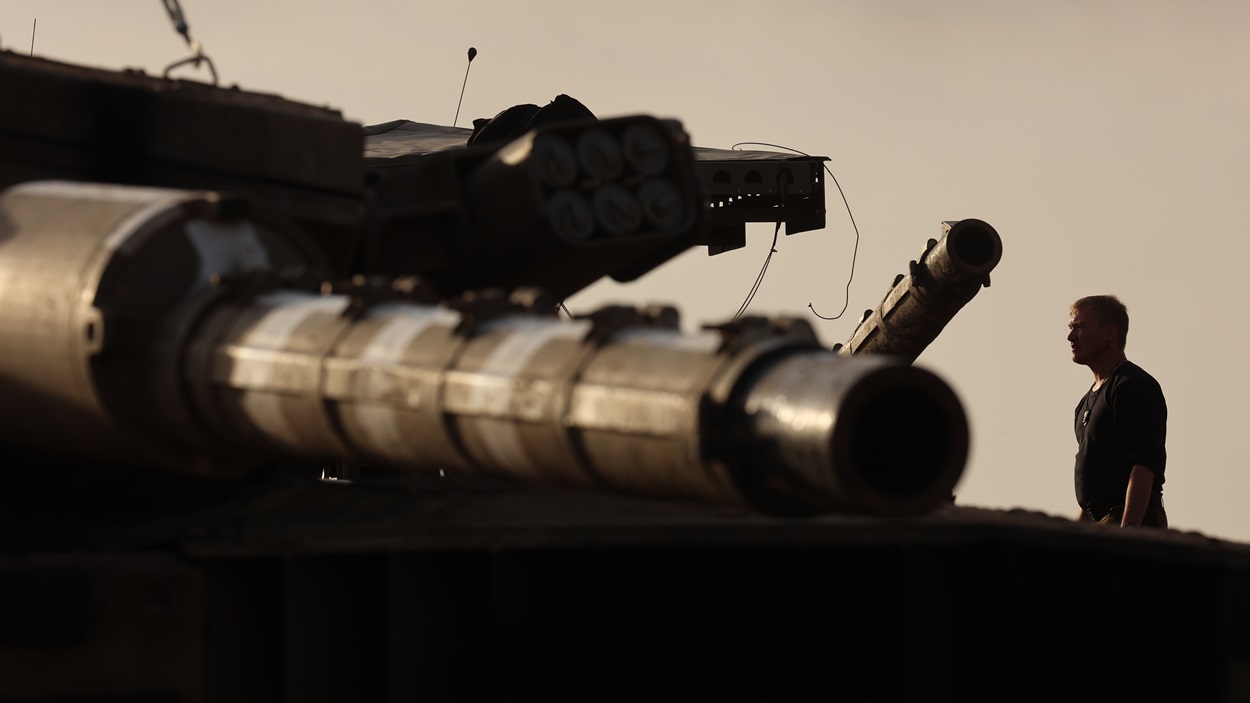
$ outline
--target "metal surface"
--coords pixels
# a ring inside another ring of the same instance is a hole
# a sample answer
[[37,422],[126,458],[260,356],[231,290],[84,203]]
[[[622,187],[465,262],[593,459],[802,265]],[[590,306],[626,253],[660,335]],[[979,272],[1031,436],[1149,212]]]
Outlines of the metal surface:
[[[63,182],[31,182],[0,193],[0,330],[0,385],[6,402],[0,404],[0,420],[7,436],[20,439],[21,444],[58,452],[70,439],[78,450],[122,462],[148,456],[154,446],[136,438],[159,430],[177,408],[165,398],[180,386],[172,361],[160,355],[177,352],[164,346],[165,325],[177,317],[180,307],[211,288],[210,278],[301,266],[310,272],[320,270],[315,251],[293,236],[279,234],[282,225],[255,213],[243,218],[248,204],[213,193]],[[165,442],[173,453],[163,459],[197,472],[200,462],[183,455],[177,442]]]
[[990,286],[989,274],[999,263],[1002,253],[1001,238],[995,229],[979,219],[943,222],[943,234],[940,240],[930,239],[918,260],[910,262],[908,273],[899,275],[876,309],[867,310],[856,329],[847,341],[834,347],[838,354],[845,357],[872,354],[894,355],[912,363],[928,345],[933,342],[950,320],[985,286]]
[[109,71],[0,51],[0,95],[16,96],[0,112],[0,189],[31,180],[55,179],[248,193],[277,215],[295,223],[335,267],[332,275],[347,276],[365,224],[363,136],[359,125],[344,120],[339,112],[262,93],[215,87],[194,81],[164,79],[137,71]]
[[203,578],[196,568],[161,555],[67,554],[16,557],[0,555],[0,700],[9,701],[203,701],[205,645],[203,636],[205,591]]
[[709,228],[699,244],[706,244],[711,256],[745,246],[746,224],[752,222],[783,223],[787,235],[821,229],[825,226],[824,165],[828,158],[780,154],[771,152],[698,149],[696,165],[708,196]]
[[[114,547],[91,554],[0,556],[0,699],[23,701],[105,700],[208,701],[514,701],[520,699],[624,701],[673,696],[693,700],[963,700],[994,700],[1022,684],[1039,701],[1086,695],[1154,700],[1241,701],[1250,693],[1244,673],[1250,654],[1250,550],[1177,531],[1125,534],[1040,514],[951,508],[922,518],[884,521],[838,515],[800,520],[703,512],[586,494],[352,490],[355,486],[320,485],[258,505],[243,521],[193,522],[196,532],[151,555]],[[1099,612],[1108,628],[1135,641],[1162,640],[1162,650],[1143,665],[1136,647],[1107,648],[1105,638],[1083,635],[1088,610]],[[1070,585],[1092,577],[1117,582],[1166,581],[1168,598],[1133,588],[1077,590]],[[1027,634],[1004,635],[1004,620]]]

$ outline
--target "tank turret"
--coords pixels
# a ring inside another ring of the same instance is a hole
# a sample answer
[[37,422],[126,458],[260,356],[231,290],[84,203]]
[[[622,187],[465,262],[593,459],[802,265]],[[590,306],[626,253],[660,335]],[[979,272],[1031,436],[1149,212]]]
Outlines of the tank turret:
[[[750,318],[683,335],[674,308],[608,308],[572,321],[554,316],[559,301],[604,276],[630,281],[693,246],[729,242],[748,220],[781,218],[799,232],[824,222],[817,157],[775,159],[764,153],[697,152],[678,121],[644,116],[558,120],[503,139],[473,142],[469,130],[397,122],[363,130],[330,111],[264,95],[130,72],[116,73],[5,53],[0,56],[0,88],[23,98],[0,118],[0,229],[0,382],[9,401],[0,410],[0,434],[9,457],[38,465],[58,457],[82,467],[154,467],[184,475],[232,478],[280,460],[471,473],[750,505],[767,512],[804,513],[838,510],[894,515],[923,514],[947,499],[967,460],[968,430],[960,402],[937,375],[884,359],[845,360],[823,349],[803,320]],[[711,196],[733,190],[733,208]]]
[[416,288],[401,294],[392,282],[336,287],[321,281],[295,230],[250,212],[249,203],[216,193],[40,180],[16,186],[0,194],[0,328],[0,377],[7,402],[0,407],[0,436],[9,448],[227,477],[282,457],[354,462],[398,468],[494,473],[536,482],[576,484],[627,492],[747,504],[768,512],[805,513],[838,510],[894,515],[926,513],[946,499],[962,472],[968,449],[967,420],[951,388],[930,372],[881,358],[844,360],[821,348],[811,328],[801,320],[747,318],[692,334],[680,333],[674,308],[607,308],[575,321],[553,317],[551,300],[534,291],[484,292],[443,301]]

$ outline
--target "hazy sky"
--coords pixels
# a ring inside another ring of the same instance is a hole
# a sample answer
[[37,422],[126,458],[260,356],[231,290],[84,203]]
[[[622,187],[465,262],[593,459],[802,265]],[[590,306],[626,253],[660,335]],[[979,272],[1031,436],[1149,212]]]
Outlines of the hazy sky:
[[[1128,355],[1160,380],[1170,407],[1165,498],[1173,528],[1250,542],[1250,474],[1241,441],[1250,435],[1240,395],[1250,395],[1250,372],[1241,355],[1250,338],[1244,267],[1250,259],[1246,206],[1250,193],[1250,5],[1244,1],[1054,0],[1045,3],[978,0],[777,0],[773,2],[641,0],[611,4],[589,0],[440,2],[390,1],[181,0],[193,37],[201,41],[224,83],[338,109],[348,118],[368,125],[400,118],[448,125],[454,120],[470,45],[476,49],[458,125],[520,103],[543,104],[562,92],[579,99],[600,117],[644,113],[681,119],[697,146],[726,148],[743,141],[769,142],[828,157],[860,230],[858,258],[852,262],[855,235],[834,184],[827,185],[828,227],[782,239],[750,313],[805,316],[829,344],[846,340],[864,309],[874,307],[944,220],[982,218],[1000,231],[1005,253],[991,281],[917,360],[956,388],[971,418],[973,453],[957,492],[959,504],[1074,516],[1072,409],[1093,378],[1087,368],[1073,365],[1065,338],[1068,305],[1083,294],[1115,293],[1130,307]],[[158,0],[0,0],[0,48],[29,53],[37,56],[107,68],[138,67],[156,75],[187,53]],[[675,304],[688,329],[734,316],[768,251],[771,226],[751,228],[747,248],[715,257],[694,249],[629,286],[604,282],[566,301],[576,314],[609,302]],[[840,311],[853,262],[854,275],[844,318],[827,323],[810,315],[808,303],[827,316]],[[176,74],[207,80],[203,71]]]

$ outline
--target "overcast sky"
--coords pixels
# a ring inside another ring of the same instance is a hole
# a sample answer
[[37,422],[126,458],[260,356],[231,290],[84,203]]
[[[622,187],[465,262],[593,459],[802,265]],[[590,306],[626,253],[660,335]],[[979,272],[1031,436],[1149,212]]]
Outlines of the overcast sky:
[[[443,2],[381,1],[181,0],[187,21],[226,84],[334,108],[363,125],[401,119],[451,125],[465,75],[467,47],[477,48],[459,116],[460,127],[520,102],[542,104],[566,92],[603,117],[643,113],[680,119],[698,146],[726,148],[745,141],[769,142],[828,157],[859,227],[859,245],[837,189],[829,183],[827,228],[783,238],[750,312],[808,318],[828,344],[843,341],[945,220],[983,218],[1002,234],[1005,254],[991,281],[916,361],[954,386],[971,418],[973,452],[957,492],[959,504],[1074,516],[1072,410],[1093,379],[1087,368],[1073,365],[1065,338],[1069,303],[1084,294],[1117,293],[1130,309],[1128,356],[1161,381],[1170,409],[1165,501],[1173,528],[1250,542],[1250,474],[1244,449],[1250,370],[1241,357],[1250,337],[1243,267],[1250,258],[1246,205],[1250,193],[1250,3],[1242,1],[1054,0],[1045,3],[978,0],[777,0],[773,2],[638,0],[618,4],[584,0]],[[0,0],[0,48],[29,53],[42,57],[106,68],[137,67],[157,75],[187,52],[158,0]],[[747,248],[715,257],[693,250],[630,285],[602,282],[566,302],[576,314],[609,302],[676,304],[688,329],[732,318],[751,286],[772,240],[770,225],[750,228]],[[808,303],[827,317],[848,306],[842,319],[825,322],[808,312]]]

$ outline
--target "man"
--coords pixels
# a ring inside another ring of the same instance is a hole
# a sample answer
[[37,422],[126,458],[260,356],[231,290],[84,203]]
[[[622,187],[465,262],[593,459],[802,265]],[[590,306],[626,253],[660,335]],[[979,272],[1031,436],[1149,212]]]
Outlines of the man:
[[1126,527],[1145,526],[1167,528],[1167,519],[1162,500],[1165,467],[1166,405],[1160,385],[1152,376],[1126,358],[1125,349],[1128,326],[1127,308],[1113,295],[1082,297],[1071,306],[1068,337],[1074,362],[1091,368],[1094,383],[1075,408],[1075,432],[1078,445],[1075,466],[1075,493],[1082,512],[1078,519]]

